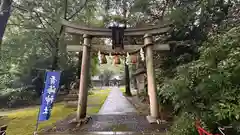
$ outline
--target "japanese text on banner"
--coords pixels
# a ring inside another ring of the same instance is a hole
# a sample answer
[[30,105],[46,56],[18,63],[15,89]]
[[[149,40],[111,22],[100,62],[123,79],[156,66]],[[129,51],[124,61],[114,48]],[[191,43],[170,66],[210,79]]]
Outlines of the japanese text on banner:
[[60,72],[47,72],[46,75],[45,85],[42,97],[42,101],[40,109],[39,116],[38,120],[40,121],[44,121],[49,119],[51,114],[51,112],[53,105],[54,99],[55,101],[57,91],[59,86],[60,76]]

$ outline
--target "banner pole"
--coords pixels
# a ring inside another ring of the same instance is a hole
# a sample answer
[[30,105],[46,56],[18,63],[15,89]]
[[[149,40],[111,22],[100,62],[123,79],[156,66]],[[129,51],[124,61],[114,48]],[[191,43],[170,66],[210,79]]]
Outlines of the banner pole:
[[38,112],[36,125],[34,133],[34,135],[37,135],[38,128],[39,122],[38,118],[39,120],[40,110],[41,107],[39,107],[39,111]]
[[[43,89],[41,92],[40,101],[40,106],[38,110],[37,120],[34,133],[33,135],[37,135],[38,128],[39,124],[39,118],[40,112],[42,101],[43,92],[44,88]],[[46,86],[45,85],[46,81],[45,83],[46,75],[46,71],[45,73],[44,80],[44,84],[42,85]]]

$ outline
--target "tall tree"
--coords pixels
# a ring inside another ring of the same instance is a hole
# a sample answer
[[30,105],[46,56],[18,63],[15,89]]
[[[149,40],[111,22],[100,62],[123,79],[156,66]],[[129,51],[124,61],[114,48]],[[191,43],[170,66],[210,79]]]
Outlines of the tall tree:
[[[87,1],[83,0],[79,1],[68,1],[67,5],[65,0],[54,0],[50,1],[44,0],[42,1],[19,1],[11,4],[14,9],[11,14],[11,18],[9,18],[5,33],[5,38],[3,43],[1,52],[3,56],[1,59],[0,70],[0,75],[2,79],[1,82],[1,88],[6,88],[14,86],[15,88],[32,85],[32,80],[37,76],[39,72],[43,72],[48,69],[55,67],[63,71],[63,78],[61,80],[66,82],[72,80],[70,75],[75,75],[70,71],[77,67],[73,57],[75,54],[66,52],[66,43],[62,40],[64,35],[61,26],[61,19],[64,18],[68,20],[74,21],[87,22],[87,17],[90,19],[95,19],[95,12],[93,9],[94,1],[88,0],[88,1],[92,2],[87,5]],[[83,7],[88,6],[88,9]],[[96,67],[91,69],[96,70]],[[70,35],[66,35],[67,38]],[[94,22],[99,22],[95,20]],[[68,77],[64,77],[65,75]],[[63,82],[60,84],[64,84]]]
[[3,36],[5,31],[6,25],[10,16],[10,12],[11,8],[12,0],[1,0],[0,3],[0,44],[1,46]]

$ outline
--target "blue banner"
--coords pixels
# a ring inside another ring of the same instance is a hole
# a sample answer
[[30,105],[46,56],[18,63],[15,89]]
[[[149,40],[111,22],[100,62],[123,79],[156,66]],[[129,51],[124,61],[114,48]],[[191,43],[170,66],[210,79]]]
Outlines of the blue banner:
[[60,76],[61,72],[54,72],[50,71],[46,73],[45,85],[44,90],[42,96],[42,100],[39,115],[38,120],[40,121],[44,121],[49,119],[51,114],[51,112],[53,105],[54,99],[55,101],[57,91],[59,87]]

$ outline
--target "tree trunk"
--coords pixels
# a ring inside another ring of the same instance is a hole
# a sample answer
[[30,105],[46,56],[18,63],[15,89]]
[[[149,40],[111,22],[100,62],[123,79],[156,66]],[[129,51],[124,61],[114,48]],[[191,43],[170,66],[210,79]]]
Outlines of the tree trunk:
[[3,36],[5,31],[6,25],[10,16],[11,4],[11,0],[1,0],[0,7],[0,44],[1,44]]
[[52,68],[51,66],[52,71],[53,70],[57,70],[58,68],[58,58],[59,54],[58,56],[59,50],[58,46],[58,42],[57,40],[56,47],[56,48],[52,50],[54,50],[53,53]]

